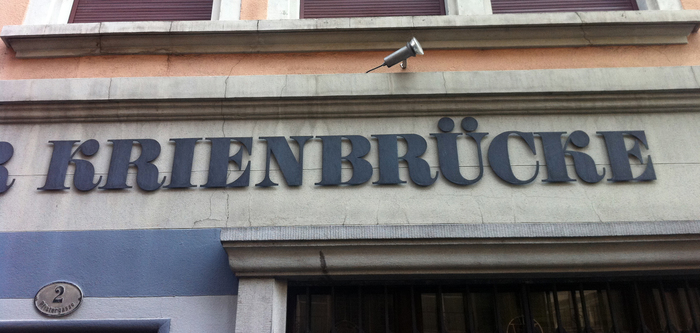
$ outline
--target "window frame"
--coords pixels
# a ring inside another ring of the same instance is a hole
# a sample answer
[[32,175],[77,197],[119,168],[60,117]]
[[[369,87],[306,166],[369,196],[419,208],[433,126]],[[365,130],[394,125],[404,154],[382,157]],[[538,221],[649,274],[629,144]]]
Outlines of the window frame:
[[[25,25],[67,24],[73,7],[74,0],[30,0],[23,23]],[[446,15],[492,15],[491,0],[444,0],[445,11]],[[300,19],[300,0],[268,0],[267,20],[294,19]],[[220,21],[240,20],[241,0],[214,0],[211,21]],[[640,11],[649,10],[683,10],[680,0],[636,0]]]
[[[23,25],[68,24],[76,1],[72,0],[30,0],[27,9]],[[226,20],[240,20],[240,14],[241,0],[213,0],[212,12],[210,21]]]

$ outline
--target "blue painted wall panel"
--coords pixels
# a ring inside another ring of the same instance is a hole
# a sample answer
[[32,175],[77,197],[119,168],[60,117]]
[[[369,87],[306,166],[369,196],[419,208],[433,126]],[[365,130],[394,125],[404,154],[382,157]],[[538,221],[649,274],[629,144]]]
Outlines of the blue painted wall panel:
[[0,233],[0,298],[32,298],[43,285],[59,280],[73,282],[80,286],[87,297],[179,296],[228,295],[236,294],[238,282],[228,264],[228,259],[219,239],[220,229],[195,229],[191,230],[138,230]]

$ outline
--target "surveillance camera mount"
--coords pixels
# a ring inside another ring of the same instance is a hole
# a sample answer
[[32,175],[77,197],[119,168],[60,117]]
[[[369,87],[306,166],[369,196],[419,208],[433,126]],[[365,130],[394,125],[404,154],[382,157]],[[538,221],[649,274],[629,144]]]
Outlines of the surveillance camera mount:
[[407,59],[411,57],[425,54],[420,44],[414,36],[404,47],[399,49],[390,55],[384,58],[384,62],[383,64],[369,70],[366,73],[370,72],[381,67],[386,66],[389,68],[399,63],[402,69],[407,69]]

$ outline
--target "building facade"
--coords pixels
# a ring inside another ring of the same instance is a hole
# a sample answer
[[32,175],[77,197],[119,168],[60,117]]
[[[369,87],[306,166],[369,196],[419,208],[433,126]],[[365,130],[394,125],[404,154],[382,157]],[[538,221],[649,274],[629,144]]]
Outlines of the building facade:
[[[424,0],[388,1],[250,0],[132,1],[61,0],[6,0],[0,13],[3,45],[0,54],[0,332],[246,332],[700,333],[700,130],[700,1],[691,0],[586,1]],[[425,51],[399,65],[384,58],[407,45],[414,36]]]

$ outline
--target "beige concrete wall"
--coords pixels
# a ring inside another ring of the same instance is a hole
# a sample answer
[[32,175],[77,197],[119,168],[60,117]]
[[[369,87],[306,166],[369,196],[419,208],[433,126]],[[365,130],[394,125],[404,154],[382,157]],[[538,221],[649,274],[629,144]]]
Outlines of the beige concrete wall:
[[[480,131],[491,133],[484,142],[484,150],[496,134],[509,130],[530,132],[583,130],[591,136],[591,146],[585,150],[596,160],[599,170],[605,167],[610,172],[602,139],[594,134],[601,130],[645,130],[650,148],[642,154],[652,156],[658,180],[644,183],[611,183],[604,180],[596,184],[575,183],[557,184],[542,183],[547,174],[543,165],[534,183],[523,186],[506,185],[487,167],[481,182],[469,187],[454,186],[441,178],[431,187],[421,188],[411,183],[402,166],[402,177],[408,184],[393,186],[376,186],[369,183],[354,187],[321,187],[314,185],[321,177],[321,143],[317,139],[306,144],[304,164],[304,185],[297,188],[286,187],[278,171],[272,173],[273,180],[281,183],[280,187],[266,188],[162,190],[147,194],[136,188],[120,191],[94,190],[85,194],[74,189],[60,192],[44,192],[36,190],[44,184],[52,149],[49,140],[78,140],[97,139],[101,145],[100,152],[91,159],[100,175],[106,175],[111,152],[107,139],[154,138],[162,144],[162,154],[156,161],[162,176],[169,176],[174,148],[167,140],[178,137],[270,136],[359,134],[368,137],[373,134],[415,133],[424,136],[429,144],[426,157],[435,172],[438,167],[434,140],[428,134],[437,131],[437,118],[403,118],[315,120],[163,122],[155,123],[16,125],[0,127],[0,140],[14,143],[15,155],[6,165],[16,183],[2,198],[0,231],[107,229],[228,227],[243,226],[406,224],[524,222],[602,222],[692,220],[700,216],[697,199],[700,195],[700,137],[696,124],[700,122],[698,112],[636,115],[559,115],[478,117]],[[512,141],[511,154],[516,173],[523,179],[533,174],[535,161],[544,164],[541,144],[537,138],[537,156],[533,156],[517,139]],[[204,184],[207,176],[209,145],[201,142],[196,148],[192,184]],[[251,186],[264,178],[265,144],[255,139],[251,161]],[[472,178],[477,170],[473,147],[465,139],[460,144],[462,173]],[[377,148],[374,140],[368,159],[375,167],[373,181],[377,179]],[[134,186],[134,174],[130,174],[128,183]]]
[[[124,77],[135,76],[212,76],[235,75],[302,74],[335,73],[360,73],[381,63],[387,52],[339,52],[268,54],[183,55],[179,56],[154,55],[106,56],[47,59],[16,59],[4,45],[0,45],[0,80],[47,78]],[[502,70],[571,68],[678,66],[700,65],[700,38],[697,33],[690,36],[688,45],[562,48],[511,49],[497,50],[426,50],[426,56],[411,59],[408,71],[422,72],[445,71]],[[0,17],[0,25],[21,25],[28,0],[13,0],[4,5]],[[265,19],[267,2],[263,0],[250,0],[243,3],[241,14],[242,19]],[[700,8],[700,0],[684,0],[683,5],[689,9]],[[402,70],[395,67],[390,69],[382,68],[377,72],[398,72]]]

